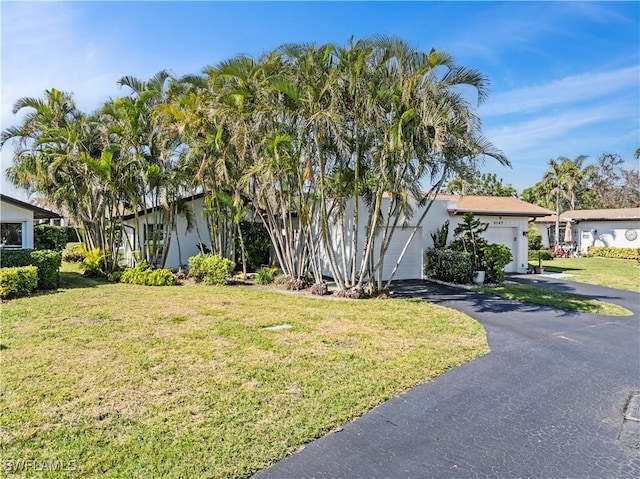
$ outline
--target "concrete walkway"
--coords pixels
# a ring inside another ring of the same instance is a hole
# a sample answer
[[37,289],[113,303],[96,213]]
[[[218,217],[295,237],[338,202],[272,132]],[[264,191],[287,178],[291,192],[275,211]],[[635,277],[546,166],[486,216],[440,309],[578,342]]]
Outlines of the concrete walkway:
[[322,437],[308,445],[300,452],[257,474],[256,478],[513,478],[640,478],[640,420],[640,363],[640,294],[538,276],[524,275],[509,278],[516,281],[592,296],[624,306],[634,312],[633,317],[611,317],[571,312],[508,301],[495,297],[427,282],[402,282],[393,291],[399,296],[419,297],[463,312],[479,320],[486,329],[491,352],[476,360],[456,368],[387,402],[344,427],[342,431]]

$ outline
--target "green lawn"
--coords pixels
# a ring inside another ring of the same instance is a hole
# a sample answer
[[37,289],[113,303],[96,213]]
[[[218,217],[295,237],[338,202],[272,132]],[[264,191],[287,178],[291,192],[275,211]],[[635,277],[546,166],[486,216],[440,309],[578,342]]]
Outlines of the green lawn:
[[[349,301],[289,295],[246,286],[218,287],[194,286],[150,287],[105,283],[83,279],[66,269],[60,291],[2,303],[0,350],[0,437],[2,466],[13,460],[14,471],[28,460],[56,465],[57,473],[37,472],[33,466],[18,474],[27,477],[245,477],[412,386],[487,352],[485,333],[479,323],[455,311],[419,301],[387,300]],[[263,328],[286,323],[292,328],[270,331]]]
[[[581,282],[631,291],[640,292],[640,268],[636,260],[627,260],[592,257],[583,257],[579,258],[559,258],[542,262],[545,272],[555,272],[570,275],[566,279]],[[530,262],[530,266],[534,266],[534,262]]]

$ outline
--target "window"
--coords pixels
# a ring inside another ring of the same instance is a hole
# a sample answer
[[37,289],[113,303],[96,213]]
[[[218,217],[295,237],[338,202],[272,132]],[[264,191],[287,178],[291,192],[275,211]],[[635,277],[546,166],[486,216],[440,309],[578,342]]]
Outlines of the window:
[[164,241],[164,230],[162,225],[156,225],[152,224],[148,225],[144,224],[144,244],[149,246],[151,249],[158,248],[162,248]]
[[0,224],[0,247],[5,248],[10,248],[19,249],[23,247],[22,239],[23,223],[4,223],[4,222]]

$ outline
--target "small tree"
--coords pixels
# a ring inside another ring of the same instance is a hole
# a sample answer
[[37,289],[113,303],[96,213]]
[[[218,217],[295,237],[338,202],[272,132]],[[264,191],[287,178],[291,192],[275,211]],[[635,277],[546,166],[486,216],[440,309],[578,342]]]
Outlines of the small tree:
[[446,220],[439,230],[437,230],[434,232],[430,233],[433,243],[433,249],[445,249],[447,245],[448,236],[449,230],[449,220]]
[[466,212],[463,217],[463,221],[454,229],[454,236],[456,239],[452,244],[452,249],[465,251],[471,254],[474,266],[476,271],[480,271],[485,267],[483,251],[487,244],[486,240],[480,235],[487,230],[489,224],[481,222],[472,212]]
[[486,275],[486,281],[493,283],[499,283],[503,281],[505,277],[504,267],[512,260],[512,254],[510,250],[507,246],[499,244],[488,244],[483,250],[485,263],[487,268]]

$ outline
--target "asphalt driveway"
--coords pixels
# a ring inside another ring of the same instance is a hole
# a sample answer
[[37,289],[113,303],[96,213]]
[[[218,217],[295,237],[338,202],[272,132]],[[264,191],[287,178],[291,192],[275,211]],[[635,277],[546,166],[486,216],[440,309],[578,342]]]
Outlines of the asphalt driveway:
[[340,431],[315,440],[298,453],[257,474],[256,478],[631,478],[640,477],[640,371],[640,294],[535,276],[521,276],[518,281],[535,282],[541,286],[589,295],[624,306],[635,313],[630,317],[611,317],[571,312],[514,302],[490,296],[426,282],[405,282],[397,284],[393,292],[399,296],[419,297],[464,312],[481,322],[487,331],[490,354],[456,368],[387,402],[347,425]]

